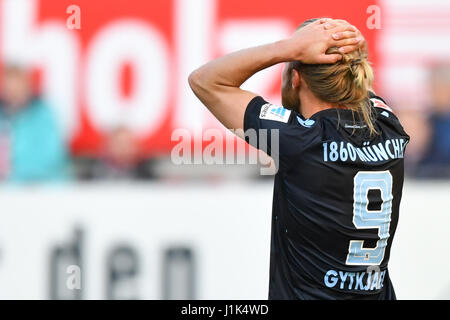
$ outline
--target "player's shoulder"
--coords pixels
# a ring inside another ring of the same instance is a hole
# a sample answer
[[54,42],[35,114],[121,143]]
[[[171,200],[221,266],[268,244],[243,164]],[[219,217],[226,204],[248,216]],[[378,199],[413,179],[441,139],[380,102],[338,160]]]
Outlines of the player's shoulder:
[[269,125],[272,121],[274,125],[289,124],[292,114],[292,110],[287,109],[281,105],[274,104],[267,101],[260,96],[255,96],[250,102],[247,107],[246,113],[246,117],[252,117],[257,118],[258,121],[263,121],[268,123]]
[[380,108],[386,110],[390,112],[394,112],[393,111],[389,105],[388,107],[388,105],[384,99],[379,96],[377,96],[374,92],[370,91],[369,92],[369,99],[372,105],[376,108]]
[[263,98],[259,96],[257,96],[250,102],[247,108],[247,113],[257,116],[258,120],[263,121],[271,122],[280,124],[285,127],[290,127],[311,128],[315,125],[316,121],[312,119],[305,119],[301,114],[294,110],[284,107],[286,106],[271,103],[267,101]]
[[390,105],[387,103],[385,99],[377,95],[373,92],[369,90],[369,99],[372,106],[375,109],[377,113],[383,115],[387,118],[392,118],[398,120],[398,119]]
[[392,128],[399,134],[404,136],[408,136],[403,127],[400,120],[397,116],[394,111],[384,98],[382,98],[374,93],[370,91],[369,97],[371,104],[375,111],[377,122],[382,126],[388,126]]
[[259,114],[259,118],[262,120],[274,121],[278,122],[287,123],[285,124],[290,123],[292,116],[292,110],[290,110],[286,108],[281,105],[277,105],[266,102],[263,106],[262,104]]
[[391,106],[387,103],[385,99],[377,95],[373,92],[369,91],[369,100],[377,115],[378,116],[385,116],[380,118],[382,119],[389,119],[398,122],[399,120]]

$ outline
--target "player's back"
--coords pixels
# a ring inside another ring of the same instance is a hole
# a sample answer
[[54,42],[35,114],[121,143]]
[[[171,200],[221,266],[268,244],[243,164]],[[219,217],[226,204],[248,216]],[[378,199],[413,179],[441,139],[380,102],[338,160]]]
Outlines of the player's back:
[[[273,210],[269,299],[344,299],[348,298],[395,299],[387,268],[391,245],[397,224],[403,183],[403,159],[404,149],[409,139],[396,117],[385,105],[381,99],[373,97],[372,101],[377,133],[371,136],[363,121],[356,121],[353,111],[342,109],[329,109],[316,113],[309,119],[305,119],[295,112],[291,112],[284,123],[280,121],[270,121],[271,117],[263,113],[263,101],[250,103],[246,116],[246,128],[279,129],[279,152],[272,145],[269,153],[279,159],[279,170],[275,178]],[[260,118],[252,123],[252,112]]]

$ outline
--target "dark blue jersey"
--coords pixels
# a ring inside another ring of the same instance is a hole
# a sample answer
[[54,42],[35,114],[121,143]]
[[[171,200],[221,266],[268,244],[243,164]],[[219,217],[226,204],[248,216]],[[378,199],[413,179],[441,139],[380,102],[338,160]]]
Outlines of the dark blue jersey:
[[355,112],[345,109],[329,109],[316,113],[309,119],[305,119],[298,113],[269,103],[260,97],[254,98],[249,104],[245,113],[244,126],[246,133],[256,130],[259,134],[246,137],[247,142],[265,151],[275,159],[278,169],[275,179],[273,202],[269,299],[395,299],[395,293],[388,274],[388,264],[391,245],[397,225],[404,177],[404,150],[409,140],[399,121],[381,98],[371,95],[371,102],[375,128],[379,134],[370,135],[368,128]]

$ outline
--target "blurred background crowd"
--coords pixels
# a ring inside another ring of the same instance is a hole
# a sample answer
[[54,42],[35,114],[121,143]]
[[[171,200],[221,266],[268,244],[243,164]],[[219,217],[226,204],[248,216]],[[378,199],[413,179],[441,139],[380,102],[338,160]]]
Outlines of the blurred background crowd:
[[61,125],[46,100],[37,92],[33,89],[31,71],[24,66],[17,64],[9,64],[2,67],[1,82],[0,125],[0,177],[3,182],[20,183],[55,182],[65,182],[75,180],[111,179],[115,180],[130,179],[150,179],[154,177],[152,166],[152,159],[144,157],[140,153],[138,142],[132,131],[126,127],[118,127],[106,133],[103,145],[97,154],[77,156],[71,153],[70,144],[66,142],[62,134]]
[[440,64],[437,64],[429,68],[427,78],[427,91],[430,93],[426,100],[430,102],[418,110],[405,107],[397,113],[405,129],[412,137],[405,156],[406,172],[410,177],[441,179],[450,178],[450,62]]

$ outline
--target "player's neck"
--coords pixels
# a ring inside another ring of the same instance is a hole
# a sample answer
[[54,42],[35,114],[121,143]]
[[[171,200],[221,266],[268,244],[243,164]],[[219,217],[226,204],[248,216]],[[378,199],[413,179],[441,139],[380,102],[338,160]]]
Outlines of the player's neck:
[[307,119],[314,115],[315,113],[328,109],[334,108],[338,108],[338,106],[325,102],[317,98],[310,92],[303,94],[300,95],[301,103],[301,115]]

